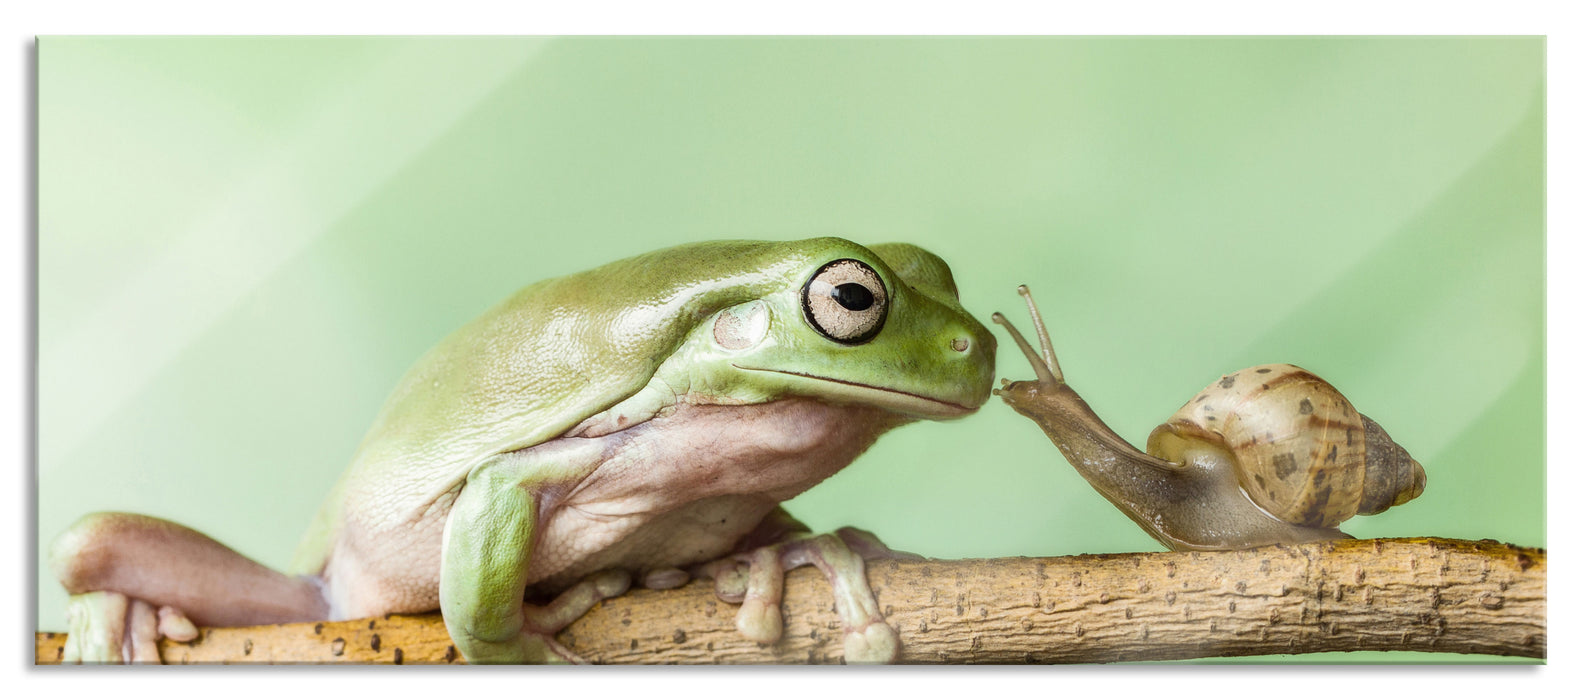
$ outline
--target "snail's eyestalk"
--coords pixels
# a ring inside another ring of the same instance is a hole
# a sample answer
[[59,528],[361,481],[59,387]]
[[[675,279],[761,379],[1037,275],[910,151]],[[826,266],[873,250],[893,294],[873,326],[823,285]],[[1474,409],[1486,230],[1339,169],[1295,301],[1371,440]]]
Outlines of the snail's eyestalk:
[[1043,352],[1041,357],[1026,339],[1002,314],[995,312],[991,317],[992,321],[1001,325],[1006,329],[1032,365],[1040,383],[1052,385],[1064,385],[1063,374],[1055,357],[1047,330],[1026,285],[1019,285],[1017,290],[1026,300],[1034,329],[1039,338]]
[[1040,384],[1055,386],[1063,384],[1063,380],[1044,361],[1014,326],[999,312],[994,312],[991,316],[992,321],[1001,325],[1006,329],[1031,364]]
[[1035,333],[1038,337],[1044,361],[1057,381],[1063,381],[1063,375],[1052,347],[1050,336],[1026,284],[1017,286],[1017,291],[1024,299],[1027,305]]

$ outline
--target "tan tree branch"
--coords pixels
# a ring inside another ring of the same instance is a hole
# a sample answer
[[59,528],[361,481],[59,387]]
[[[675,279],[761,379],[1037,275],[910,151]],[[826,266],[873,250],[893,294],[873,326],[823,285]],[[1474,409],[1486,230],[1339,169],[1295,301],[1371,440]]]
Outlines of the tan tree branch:
[[[906,663],[1090,663],[1356,650],[1398,650],[1489,654],[1543,658],[1546,652],[1546,551],[1486,541],[1415,538],[1350,541],[1227,552],[1148,553],[978,560],[870,561],[868,576],[888,620],[900,631]],[[734,630],[735,606],[718,601],[706,580],[671,591],[638,590],[599,605],[559,636],[570,649],[596,663],[661,664],[788,664],[841,662],[841,631],[826,584],[814,570],[801,568],[787,577],[784,639],[771,647],[749,642]],[[192,644],[161,642],[166,663],[437,663],[460,662],[437,614],[207,630]],[[38,633],[36,662],[58,661],[64,634]]]

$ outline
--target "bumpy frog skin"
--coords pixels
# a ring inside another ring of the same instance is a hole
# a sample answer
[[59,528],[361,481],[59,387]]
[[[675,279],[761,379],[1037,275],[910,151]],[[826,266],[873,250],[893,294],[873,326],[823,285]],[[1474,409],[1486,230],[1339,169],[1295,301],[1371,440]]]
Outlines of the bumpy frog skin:
[[575,660],[552,636],[600,600],[624,592],[632,579],[654,588],[678,587],[692,576],[711,576],[722,599],[741,603],[737,627],[758,642],[779,639],[781,579],[785,569],[812,563],[830,577],[846,632],[847,661],[891,661],[899,642],[880,614],[865,580],[862,558],[894,554],[859,530],[814,537],[777,506],[849,464],[884,431],[913,420],[958,418],[977,409],[989,398],[995,343],[991,334],[960,307],[949,269],[938,257],[906,243],[863,247],[840,238],[790,242],[720,241],[665,249],[529,286],[445,339],[414,366],[397,386],[310,530],[288,575],[274,572],[185,527],[146,516],[108,512],[86,516],[55,542],[51,564],[72,596],[68,661],[157,661],[157,638],[191,639],[194,625],[233,626],[441,610],[456,647],[469,662],[510,663]]

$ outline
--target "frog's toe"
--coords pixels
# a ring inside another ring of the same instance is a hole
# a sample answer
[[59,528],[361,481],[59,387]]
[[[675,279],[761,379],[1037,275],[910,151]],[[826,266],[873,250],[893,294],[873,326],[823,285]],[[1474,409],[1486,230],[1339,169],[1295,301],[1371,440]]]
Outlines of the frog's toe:
[[603,600],[623,594],[631,587],[630,573],[620,570],[608,570],[593,574],[559,595],[544,607],[524,606],[524,627],[521,637],[527,663],[554,664],[586,664],[585,660],[557,641],[554,636]]
[[584,658],[576,654],[549,635],[529,635],[537,643],[528,645],[534,650],[529,656],[531,663],[550,665],[584,665],[588,663]]
[[630,589],[632,581],[630,573],[623,570],[609,570],[593,575],[590,579],[593,586],[594,592],[598,599],[593,601],[594,603],[623,594]]
[[849,631],[844,638],[844,658],[847,664],[886,664],[895,662],[899,658],[900,642],[897,632],[885,622],[870,623],[865,629]]
[[160,664],[161,660],[158,647],[160,636],[158,628],[158,618],[156,609],[147,602],[131,598],[129,605],[126,624],[125,660],[130,663],[149,664]]
[[819,569],[830,583],[835,600],[835,608],[843,623],[848,662],[883,663],[895,660],[899,653],[899,640],[893,629],[885,622],[867,580],[863,557],[848,544],[844,536],[826,534],[774,545],[782,550],[781,557],[788,569],[809,563]]
[[447,616],[446,623],[452,639],[469,664],[579,664],[587,662],[555,639],[556,635],[603,600],[620,595],[629,589],[632,579],[628,571],[606,570],[588,576],[562,592],[545,605],[523,605],[520,628],[491,639],[474,632],[471,627]]
[[735,604],[742,603],[747,592],[748,566],[732,557],[710,562],[695,569],[692,573],[699,577],[713,579],[716,596],[723,602]]
[[781,544],[758,549],[751,553],[742,602],[736,618],[736,627],[747,638],[760,643],[773,643],[779,640],[783,633],[783,623],[780,608],[783,597],[785,566],[782,560],[783,550]]
[[127,612],[131,601],[122,594],[105,591],[97,591],[70,596],[67,609],[68,633],[62,661],[69,664],[99,664],[122,663],[128,659],[124,652]]
[[630,588],[631,578],[629,573],[619,570],[606,570],[589,576],[558,595],[553,601],[542,607],[524,606],[525,625],[529,631],[551,637],[583,615],[595,605],[604,600],[624,593]]
[[716,584],[716,594],[724,601],[742,603],[735,620],[738,631],[753,641],[766,644],[778,641],[785,630],[780,610],[786,570],[812,564],[830,581],[835,599],[835,608],[844,626],[846,659],[852,663],[889,663],[899,658],[899,638],[895,630],[885,622],[866,578],[864,556],[901,558],[917,556],[890,550],[869,533],[847,527],[835,534],[812,536],[797,534],[790,539],[705,565],[696,571],[699,575],[714,577]]
[[198,636],[197,627],[181,612],[170,606],[162,606],[158,611],[158,631],[160,635],[178,642],[190,642]]
[[541,633],[525,627],[516,635],[508,640],[492,641],[473,638],[465,640],[452,636],[461,648],[468,664],[475,665],[518,664],[583,664],[584,660],[556,641],[552,634]]
[[165,637],[184,642],[197,638],[197,627],[179,611],[167,606],[157,609],[150,603],[111,591],[97,591],[70,596],[67,613],[69,631],[62,659],[62,663],[75,664],[162,663],[158,641]]
[[866,560],[879,559],[922,560],[926,558],[914,553],[891,549],[881,541],[871,532],[852,527],[844,527],[836,530],[836,535],[854,552]]
[[759,599],[748,599],[742,603],[735,620],[735,626],[742,635],[752,641],[763,644],[771,644],[779,640],[783,634],[783,622],[778,603]]
[[642,583],[643,587],[653,590],[667,590],[677,588],[687,583],[691,577],[686,571],[678,568],[666,568],[648,572],[644,575]]

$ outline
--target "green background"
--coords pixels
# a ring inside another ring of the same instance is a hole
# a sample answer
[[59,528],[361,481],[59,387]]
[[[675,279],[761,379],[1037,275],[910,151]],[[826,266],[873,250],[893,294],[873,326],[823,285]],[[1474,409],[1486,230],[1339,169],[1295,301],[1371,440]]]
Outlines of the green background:
[[[38,549],[85,512],[141,511],[191,525],[274,567],[281,567],[400,373],[445,334],[526,283],[687,240],[842,235],[867,244],[899,239],[923,245],[952,264],[965,306],[984,320],[997,309],[1028,328],[1014,285],[1029,283],[1046,312],[1067,377],[1122,436],[1137,441],[1220,374],[1262,362],[1298,363],[1333,382],[1426,465],[1429,487],[1417,502],[1345,526],[1357,537],[1433,535],[1544,546],[1544,41],[1540,38],[567,38],[548,39],[47,38],[39,40]],[[1160,550],[1159,546],[1087,486],[1034,425],[996,401],[960,422],[912,425],[889,435],[848,469],[788,505],[818,530],[857,524],[901,549],[947,558]],[[64,593],[42,567],[38,579],[38,628],[63,630]],[[1455,661],[1485,658],[1414,654],[1327,654],[1276,661]],[[1029,379],[1032,370],[1002,333],[999,376]]]

